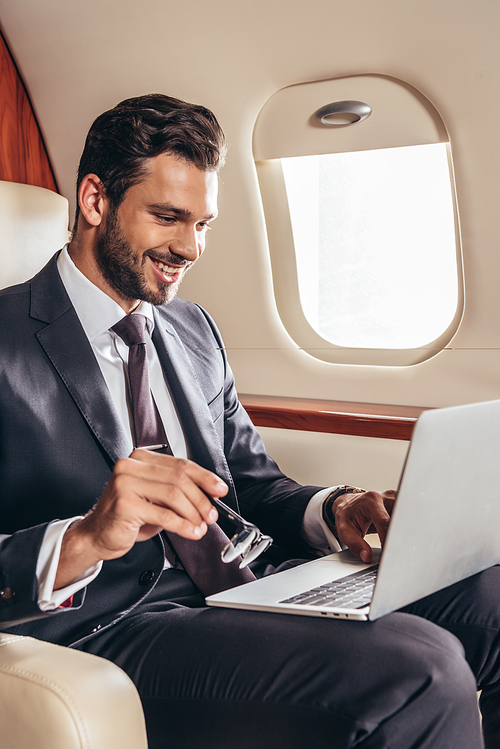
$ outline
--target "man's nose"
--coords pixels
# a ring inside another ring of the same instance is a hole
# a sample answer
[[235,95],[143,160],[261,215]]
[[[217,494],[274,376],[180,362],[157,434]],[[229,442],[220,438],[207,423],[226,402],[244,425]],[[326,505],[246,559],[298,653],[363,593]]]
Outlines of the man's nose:
[[204,248],[204,236],[202,232],[197,231],[196,227],[183,226],[179,226],[179,230],[177,231],[175,236],[169,243],[169,248],[172,253],[179,255],[192,262],[198,259],[202,253]]

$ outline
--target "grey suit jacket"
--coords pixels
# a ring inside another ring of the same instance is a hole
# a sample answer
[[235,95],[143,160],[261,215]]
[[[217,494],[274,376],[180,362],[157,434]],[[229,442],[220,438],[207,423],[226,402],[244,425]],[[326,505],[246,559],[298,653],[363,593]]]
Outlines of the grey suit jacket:
[[[126,454],[124,434],[91,347],[64,288],[57,269],[57,254],[32,281],[0,291],[0,528],[4,534],[41,526],[52,520],[87,512],[100,496],[117,459]],[[302,487],[284,476],[267,455],[263,443],[237,399],[234,383],[219,333],[209,315],[197,305],[177,299],[165,307],[156,308],[153,339],[195,462],[218,474],[231,488],[225,501],[250,519],[275,538],[276,543],[296,554],[303,549],[300,526],[305,506],[318,487]],[[62,616],[24,626],[22,631],[65,644],[91,635],[95,620],[105,627],[145,599],[161,573],[163,562],[162,539],[158,537],[137,545],[123,559],[106,563],[100,575],[88,589],[85,605]],[[142,570],[153,570],[154,577],[148,586],[138,585]],[[32,529],[25,538],[38,537]]]

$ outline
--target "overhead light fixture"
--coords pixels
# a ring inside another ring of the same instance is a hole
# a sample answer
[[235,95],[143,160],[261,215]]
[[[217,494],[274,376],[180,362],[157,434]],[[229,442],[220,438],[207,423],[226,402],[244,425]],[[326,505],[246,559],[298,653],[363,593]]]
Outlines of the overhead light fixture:
[[314,116],[322,125],[332,127],[343,127],[357,123],[369,117],[372,112],[371,107],[365,103],[357,101],[341,101],[328,104],[319,109]]

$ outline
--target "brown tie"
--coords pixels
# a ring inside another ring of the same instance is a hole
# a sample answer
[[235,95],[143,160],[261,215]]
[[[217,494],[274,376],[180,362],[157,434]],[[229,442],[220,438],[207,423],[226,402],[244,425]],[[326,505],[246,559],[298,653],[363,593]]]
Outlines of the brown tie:
[[146,355],[146,331],[147,320],[144,315],[136,314],[130,314],[121,319],[112,329],[124,342],[129,348],[128,371],[134,430],[134,447],[142,447],[166,442],[166,434],[150,389],[149,376]]
[[[158,444],[167,444],[166,433],[151,393],[146,355],[147,320],[145,316],[140,314],[130,314],[121,319],[112,329],[124,342],[129,348],[128,371],[136,447]],[[192,541],[172,533],[167,534],[170,544],[186,572],[205,596],[254,580],[255,576],[248,567],[239,570],[240,557],[228,564],[221,561],[221,552],[230,540],[217,524],[209,525],[207,532],[203,538],[197,541]],[[168,561],[175,566],[175,560],[167,548]],[[168,452],[172,454],[169,447]]]

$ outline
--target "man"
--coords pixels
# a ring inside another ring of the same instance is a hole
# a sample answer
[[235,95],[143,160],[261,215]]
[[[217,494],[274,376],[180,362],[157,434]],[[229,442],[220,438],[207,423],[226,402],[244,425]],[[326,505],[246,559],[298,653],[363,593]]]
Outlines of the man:
[[[362,537],[373,522],[383,541],[394,495],[337,488],[302,487],[284,476],[270,458],[238,401],[220,335],[206,311],[174,297],[183,276],[203,252],[207,230],[217,211],[217,173],[224,156],[223,135],[212,112],[159,94],[128,100],[97,118],[88,135],[78,174],[78,209],[72,241],[30,282],[5,291],[0,297],[1,332],[0,463],[2,493],[0,527],[10,534],[25,528],[26,547],[32,587],[40,608],[53,614],[13,630],[109,657],[128,672],[142,696],[151,746],[260,747],[468,747],[482,747],[475,694],[476,682],[483,691],[483,720],[489,748],[500,744],[497,567],[372,624],[206,608],[202,596],[208,586],[221,586],[221,565],[211,542],[220,541],[217,514],[206,495],[222,498],[276,539],[273,562],[339,548],[333,532],[366,562],[372,552]],[[147,360],[148,386],[136,371],[140,355]],[[168,442],[168,456],[139,448]],[[142,330],[140,341],[130,338],[129,327]]]

